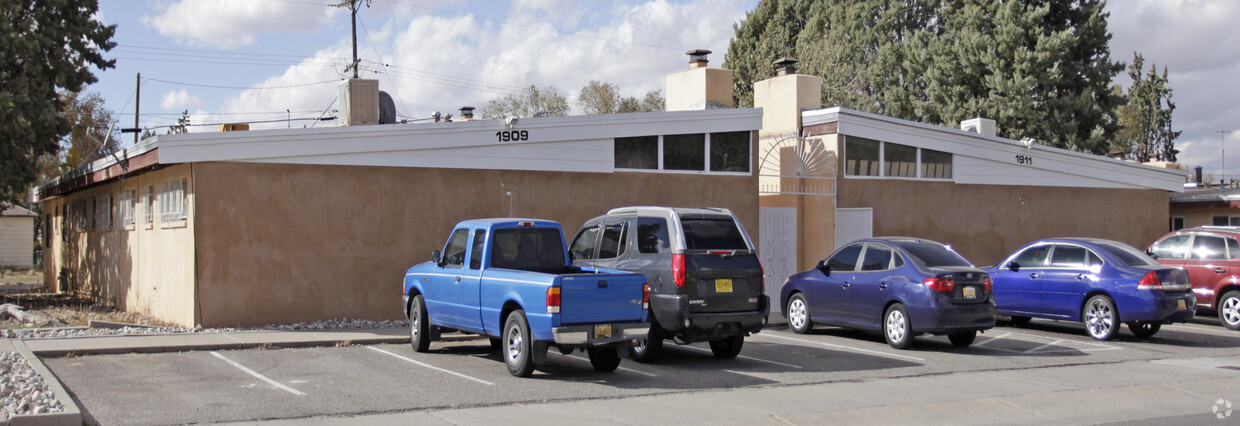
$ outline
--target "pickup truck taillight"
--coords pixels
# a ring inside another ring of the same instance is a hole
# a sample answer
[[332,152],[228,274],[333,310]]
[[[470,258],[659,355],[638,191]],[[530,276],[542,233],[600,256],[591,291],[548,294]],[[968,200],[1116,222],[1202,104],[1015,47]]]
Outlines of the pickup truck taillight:
[[648,283],[643,284],[642,307],[643,310],[649,310],[649,300],[650,288]]
[[546,298],[547,314],[557,314],[561,312],[561,288],[557,286],[555,286],[548,288]]
[[683,254],[672,254],[672,263],[671,267],[674,281],[677,287],[684,287],[686,278],[685,263],[685,258]]

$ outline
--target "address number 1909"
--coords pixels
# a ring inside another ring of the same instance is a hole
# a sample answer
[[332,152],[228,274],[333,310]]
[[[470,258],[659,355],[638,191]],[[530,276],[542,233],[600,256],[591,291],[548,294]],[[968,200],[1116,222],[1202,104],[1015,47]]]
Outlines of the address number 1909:
[[525,141],[529,140],[529,134],[527,130],[511,130],[507,131],[500,131],[496,132],[497,141],[501,142],[516,141]]

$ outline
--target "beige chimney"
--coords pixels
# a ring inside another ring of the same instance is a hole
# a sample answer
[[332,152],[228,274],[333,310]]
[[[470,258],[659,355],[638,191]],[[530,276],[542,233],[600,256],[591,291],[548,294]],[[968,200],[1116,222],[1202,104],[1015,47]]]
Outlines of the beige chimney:
[[754,83],[754,107],[763,109],[763,118],[761,134],[797,133],[801,126],[801,111],[822,108],[821,95],[822,79],[816,76],[796,74],[795,65],[798,61],[794,58],[785,57],[774,61],[777,76]]
[[712,51],[699,49],[686,52],[690,59],[690,65],[689,69],[666,77],[666,111],[702,110],[734,107],[733,98],[733,74],[731,70],[715,67],[707,67],[707,56]]
[[460,108],[460,115],[458,121],[471,121],[475,119],[473,113],[476,107],[468,106],[464,106]]
[[378,81],[371,79],[347,79],[339,86],[340,118],[340,123],[345,126],[379,124],[379,98]]

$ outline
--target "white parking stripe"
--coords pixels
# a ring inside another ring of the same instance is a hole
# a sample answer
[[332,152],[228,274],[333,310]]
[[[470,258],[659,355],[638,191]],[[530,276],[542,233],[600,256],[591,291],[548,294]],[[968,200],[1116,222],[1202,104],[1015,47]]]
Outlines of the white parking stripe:
[[1204,332],[1219,335],[1235,337],[1240,337],[1240,332],[1227,329],[1221,326],[1217,327],[1211,327],[1183,324],[1177,324],[1164,329],[1164,331],[1169,330],[1177,330],[1185,328],[1200,332]]
[[823,346],[850,351],[872,354],[886,357],[924,362],[925,359],[917,357],[903,355],[846,346],[788,337],[764,333],[753,336],[760,338],[773,338],[794,341],[798,342]]
[[261,380],[278,388],[289,392],[299,396],[304,396],[306,394],[290,387],[286,386],[252,370],[228,358],[217,352],[212,351],[211,354],[216,357],[223,360],[233,366]]
[[[803,367],[796,365],[773,361],[741,355],[738,355],[737,358],[772,364],[793,368],[802,369]],[[699,352],[710,353],[714,354],[712,351],[707,349],[684,345],[685,346],[677,346],[677,348],[688,349]]]
[[400,355],[384,350],[375,347],[367,346],[368,349],[389,355],[402,360],[430,369],[450,374],[487,385],[494,385],[494,383],[449,370],[437,367]]
[[1025,351],[1025,353],[1034,353],[1040,350],[1048,347],[1055,346],[1066,341],[1063,339],[1056,339],[1049,343],[1047,343]]
[[1012,333],[1008,332],[1010,333],[1005,333],[1000,335],[988,338],[986,340],[972,344],[972,347],[980,347],[1012,335]]
[[[617,367],[618,370],[634,373],[651,377],[658,377],[658,375],[656,374],[645,372],[623,367]],[[561,356],[565,356],[576,359],[588,361],[588,358],[583,356],[579,354],[570,355],[566,355],[560,354]]]

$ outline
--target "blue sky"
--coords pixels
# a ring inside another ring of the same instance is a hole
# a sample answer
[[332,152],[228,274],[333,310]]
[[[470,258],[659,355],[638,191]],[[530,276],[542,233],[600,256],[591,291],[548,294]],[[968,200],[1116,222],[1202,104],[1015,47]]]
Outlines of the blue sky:
[[[627,97],[663,88],[663,78],[688,66],[684,51],[701,48],[712,50],[711,65],[721,65],[736,22],[756,6],[758,0],[507,0],[376,0],[359,11],[358,48],[363,78],[378,78],[381,90],[391,93],[402,118],[422,119],[437,111],[456,114],[461,106],[483,107],[487,101],[531,84],[557,87],[575,107],[575,94],[591,79],[617,84]],[[348,10],[328,6],[336,0],[100,0],[100,20],[117,25],[116,48],[106,55],[117,60],[116,68],[96,73],[100,81],[87,89],[101,94],[126,128],[134,121],[136,73],[142,73],[140,126],[162,133],[187,109],[195,124],[272,120],[253,128],[311,125],[311,118],[332,114],[337,85],[351,56]],[[1240,175],[1240,85],[1235,80],[1240,68],[1240,27],[1233,22],[1240,14],[1240,2],[1225,0],[1114,0],[1109,4],[1112,58],[1129,63],[1133,51],[1141,51],[1147,62],[1169,67],[1175,102],[1174,128],[1185,131],[1176,144],[1182,151],[1181,164],[1204,166],[1207,174],[1220,174],[1220,138],[1228,148],[1228,175]],[[1115,83],[1128,84],[1122,73]],[[214,130],[203,126],[192,131]]]

